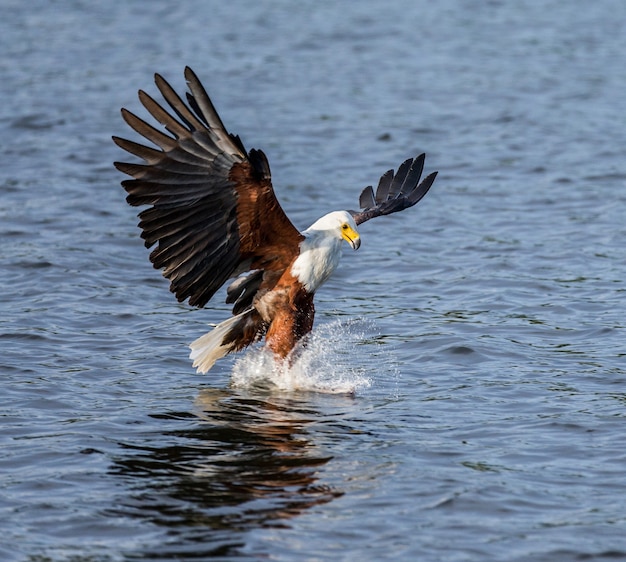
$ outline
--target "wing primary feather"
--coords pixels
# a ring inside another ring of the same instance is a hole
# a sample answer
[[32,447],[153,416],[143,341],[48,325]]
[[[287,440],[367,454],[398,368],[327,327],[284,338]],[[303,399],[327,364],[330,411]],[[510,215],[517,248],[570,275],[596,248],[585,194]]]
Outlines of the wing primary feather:
[[203,119],[209,128],[219,130],[226,132],[224,125],[208,95],[205,89],[196,75],[190,67],[186,67],[184,71],[184,75],[191,93],[187,98],[195,112]]
[[420,179],[421,175],[423,171],[425,159],[425,154],[422,154],[415,158],[408,173],[407,172],[406,178],[400,190],[401,194],[405,195],[411,192],[418,183]]
[[409,194],[407,198],[411,205],[411,206],[416,204],[424,197],[431,187],[438,173],[439,172],[433,172],[426,177],[415,189],[414,191]]
[[156,73],[155,76],[155,84],[168,104],[181,120],[188,126],[190,130],[203,130],[205,126],[189,109],[171,86],[160,74]]
[[165,151],[167,151],[175,149],[177,145],[176,140],[163,133],[147,123],[143,120],[124,108],[122,108],[121,112],[124,119],[129,126],[139,134],[155,144]]
[[376,191],[375,198],[375,204],[379,204],[383,202],[386,198],[390,187],[394,177],[394,173],[393,168],[384,173],[381,177]]
[[402,163],[399,167],[388,189],[388,192],[385,196],[383,200],[391,199],[397,196],[401,189],[407,177],[409,171],[414,161],[414,158],[409,158]]
[[377,203],[375,201],[373,187],[368,185],[361,193],[359,200],[359,205],[361,209],[365,209],[373,206]]
[[190,135],[190,131],[183,126],[174,118],[158,103],[148,94],[141,90],[140,90],[138,95],[141,102],[151,115],[164,126],[171,133],[178,139],[184,138]]
[[144,160],[150,164],[158,162],[162,159],[163,155],[162,151],[157,150],[135,142],[115,136],[111,138],[119,147],[136,156]]

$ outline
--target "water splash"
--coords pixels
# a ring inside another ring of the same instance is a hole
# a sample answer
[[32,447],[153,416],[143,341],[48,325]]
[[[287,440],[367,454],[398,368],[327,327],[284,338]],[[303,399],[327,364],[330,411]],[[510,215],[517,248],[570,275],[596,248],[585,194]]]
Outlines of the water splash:
[[359,347],[372,325],[362,320],[354,320],[346,321],[336,320],[314,331],[307,340],[306,344],[296,349],[290,361],[276,361],[272,353],[262,348],[255,348],[235,362],[232,373],[231,386],[235,388],[262,388],[286,391],[310,391],[315,392],[352,394],[361,389],[371,387],[371,380],[367,375],[367,369],[353,360]]

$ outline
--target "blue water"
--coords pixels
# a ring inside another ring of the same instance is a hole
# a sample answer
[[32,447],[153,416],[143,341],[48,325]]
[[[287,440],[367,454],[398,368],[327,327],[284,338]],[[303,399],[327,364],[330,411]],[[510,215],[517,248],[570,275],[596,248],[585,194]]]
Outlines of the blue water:
[[[0,559],[9,561],[276,560],[564,561],[626,559],[626,456],[623,437],[626,418],[626,4],[618,0],[579,1],[299,2],[112,1],[105,3],[7,0],[0,9],[0,131],[2,135],[0,178]],[[118,108],[142,112],[135,93],[140,87],[155,95],[152,76],[157,71],[182,90],[184,65],[192,66],[207,86],[228,128],[268,154],[278,198],[300,229],[330,210],[356,207],[359,191],[405,159],[425,150],[427,171],[440,170],[435,186],[417,208],[363,225],[361,250],[346,251],[339,271],[318,294],[316,340],[302,363],[276,386],[262,384],[266,360],[258,350],[223,360],[205,377],[193,373],[186,345],[229,314],[221,292],[204,311],[176,303],[163,278],[150,265],[112,162],[123,157],[109,137],[128,134]]]

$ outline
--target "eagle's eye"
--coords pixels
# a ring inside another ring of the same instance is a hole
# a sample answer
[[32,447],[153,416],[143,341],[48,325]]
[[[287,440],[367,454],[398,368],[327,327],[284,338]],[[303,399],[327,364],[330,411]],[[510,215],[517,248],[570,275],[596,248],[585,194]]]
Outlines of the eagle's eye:
[[348,224],[344,223],[342,226],[343,231],[344,230],[347,230],[349,228]]

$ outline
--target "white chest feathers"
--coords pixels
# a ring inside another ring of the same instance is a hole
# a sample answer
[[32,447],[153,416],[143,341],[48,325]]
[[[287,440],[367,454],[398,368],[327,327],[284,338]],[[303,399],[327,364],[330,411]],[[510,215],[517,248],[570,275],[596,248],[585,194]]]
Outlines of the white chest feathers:
[[300,254],[291,267],[291,273],[305,288],[308,292],[313,293],[327,280],[337,267],[342,251],[342,240],[334,236],[324,235],[323,231],[305,232],[306,238],[300,243]]

